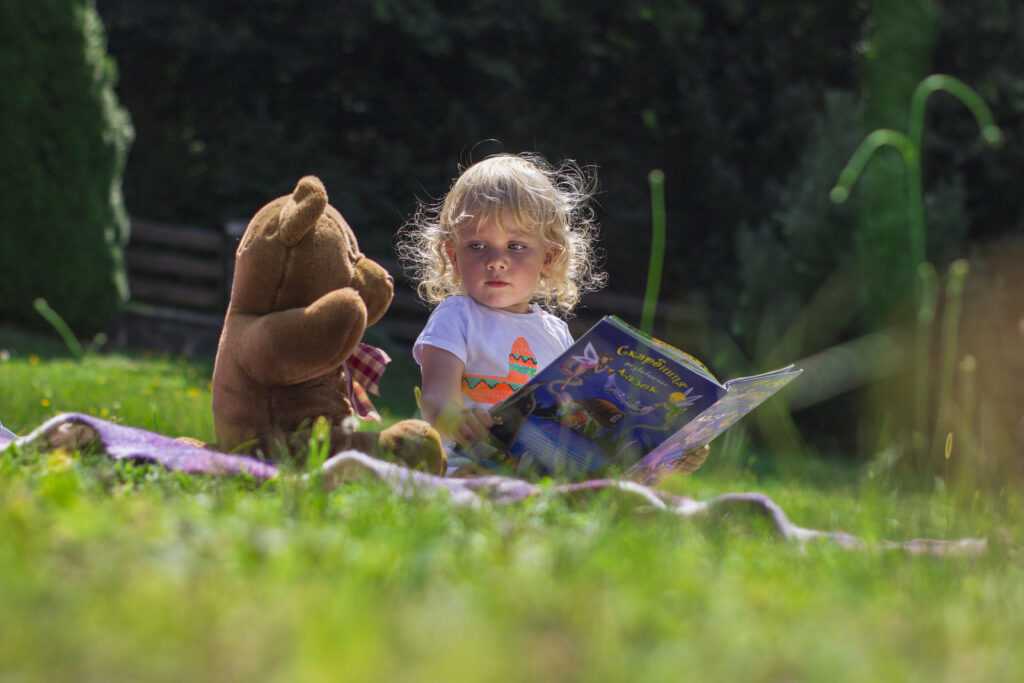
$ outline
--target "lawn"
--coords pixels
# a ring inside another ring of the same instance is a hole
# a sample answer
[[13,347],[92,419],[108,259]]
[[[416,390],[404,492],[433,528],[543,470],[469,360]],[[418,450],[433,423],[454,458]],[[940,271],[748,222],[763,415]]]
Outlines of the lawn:
[[[323,493],[290,475],[264,485],[240,479],[192,477],[151,467],[117,464],[97,453],[6,451],[0,459],[0,681],[233,680],[457,681],[904,680],[1019,680],[1024,661],[1018,645],[1024,629],[1024,496],[1012,485],[993,491],[911,489],[840,460],[799,462],[757,454],[735,429],[714,445],[711,458],[697,474],[665,481],[665,489],[702,500],[731,490],[768,494],[804,527],[847,531],[867,540],[868,550],[855,553],[821,541],[798,547],[780,541],[758,517],[739,514],[687,522],[669,513],[631,510],[606,495],[572,503],[550,494],[517,504],[462,508],[442,494],[403,500],[380,483],[366,482]],[[58,343],[0,329],[0,421],[21,434],[59,411],[83,412],[163,433],[213,438],[209,408],[210,361],[104,351],[73,361]],[[938,558],[878,549],[878,540],[986,537],[989,551],[980,556]],[[409,415],[403,395],[392,415]]]

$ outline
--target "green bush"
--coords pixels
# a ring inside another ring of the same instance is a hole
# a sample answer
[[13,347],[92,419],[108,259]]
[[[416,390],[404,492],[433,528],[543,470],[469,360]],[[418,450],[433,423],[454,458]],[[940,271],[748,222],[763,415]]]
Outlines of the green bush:
[[1004,135],[1004,143],[995,153],[980,140],[973,115],[955,98],[942,94],[929,101],[925,140],[925,170],[928,177],[946,179],[951,185],[962,184],[965,189],[971,239],[983,241],[1024,232],[1024,204],[1020,200],[1020,169],[1024,167],[1024,34],[1024,4],[1010,0],[977,0],[970,3],[947,2],[940,17],[938,41],[935,48],[933,71],[953,75],[967,83],[979,93],[990,108]]
[[698,0],[663,3],[628,1],[509,3],[496,1],[350,0],[154,3],[147,0],[99,0],[113,51],[122,65],[121,97],[140,129],[124,182],[130,212],[156,219],[216,226],[228,218],[248,217],[269,198],[288,192],[301,173],[321,175],[334,203],[350,220],[367,252],[390,252],[394,233],[415,208],[416,199],[440,196],[464,163],[498,151],[534,150],[552,159],[568,156],[600,167],[599,212],[614,290],[642,294],[650,231],[647,175],[654,167],[665,170],[668,225],[665,296],[731,284],[734,226],[767,215],[774,198],[764,180],[782,178],[791,168],[808,119],[820,104],[822,84],[853,88],[863,8],[810,3]]
[[114,319],[127,296],[122,249],[127,237],[127,219],[121,195],[121,179],[127,150],[133,134],[127,113],[119,106],[114,95],[115,65],[107,55],[102,25],[92,0],[37,0],[0,3],[0,70],[5,88],[0,104],[0,208],[0,316],[8,321],[37,326],[45,324],[32,307],[34,298],[43,296],[79,335],[99,331]]

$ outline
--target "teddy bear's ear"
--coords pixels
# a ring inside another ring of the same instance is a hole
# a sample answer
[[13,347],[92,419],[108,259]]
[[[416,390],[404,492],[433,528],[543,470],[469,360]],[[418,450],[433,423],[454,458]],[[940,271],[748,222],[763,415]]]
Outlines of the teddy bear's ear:
[[299,180],[293,193],[280,212],[278,236],[289,247],[298,243],[308,231],[312,228],[323,213],[328,202],[327,193],[323,184],[316,176],[306,176]]

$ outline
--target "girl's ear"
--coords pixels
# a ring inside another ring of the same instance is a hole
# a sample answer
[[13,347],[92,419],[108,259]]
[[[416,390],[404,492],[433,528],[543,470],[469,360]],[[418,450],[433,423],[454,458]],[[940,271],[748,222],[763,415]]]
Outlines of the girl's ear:
[[551,269],[557,257],[562,252],[562,247],[558,246],[550,246],[547,250],[543,264],[542,263],[541,273],[545,275],[550,274]]
[[444,246],[445,252],[455,274],[459,275],[458,264],[456,258],[456,252],[455,245],[451,241],[447,241]]

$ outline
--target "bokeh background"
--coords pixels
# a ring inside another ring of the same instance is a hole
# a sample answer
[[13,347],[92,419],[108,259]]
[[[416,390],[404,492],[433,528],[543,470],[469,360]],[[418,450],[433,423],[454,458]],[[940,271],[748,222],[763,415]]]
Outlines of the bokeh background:
[[[0,163],[5,179],[0,195],[0,315],[6,323],[39,327],[32,300],[43,295],[81,336],[116,327],[129,296],[122,255],[134,219],[192,226],[219,234],[309,173],[320,176],[369,254],[393,258],[395,235],[420,201],[439,198],[462,167],[491,153],[528,151],[596,167],[602,189],[597,198],[608,290],[585,299],[580,315],[622,300],[615,312],[636,324],[651,246],[650,170],[664,170],[668,233],[656,332],[728,377],[803,360],[811,371],[783,411],[765,411],[764,422],[786,423],[769,441],[781,448],[876,457],[899,434],[909,383],[931,396],[969,386],[972,410],[962,419],[976,437],[986,420],[999,435],[999,472],[1020,471],[1021,397],[1014,379],[1021,366],[1020,237],[1024,229],[1024,7],[1012,0],[863,0],[856,2],[721,0],[466,1],[418,0],[183,0],[169,4],[139,0],[1,0],[0,68],[8,93],[0,102]],[[880,150],[844,204],[830,202],[829,192],[860,140],[878,127],[907,131],[911,93],[924,76],[948,73],[977,90],[1003,134],[1002,146],[986,146],[973,113],[943,91],[929,98],[921,151],[928,259],[939,283],[928,377],[907,374],[917,359],[901,333],[919,320],[918,274],[907,244],[908,169],[896,152]],[[951,336],[942,326],[948,267],[958,258],[971,265]],[[942,384],[943,362],[971,366],[969,378]],[[939,396],[929,408],[934,421],[943,410]]]

